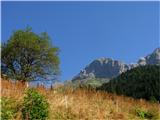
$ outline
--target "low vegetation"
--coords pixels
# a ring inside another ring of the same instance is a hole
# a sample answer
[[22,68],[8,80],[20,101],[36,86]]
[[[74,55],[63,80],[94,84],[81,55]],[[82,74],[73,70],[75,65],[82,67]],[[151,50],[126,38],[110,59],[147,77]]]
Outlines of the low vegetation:
[[18,118],[19,116],[20,109],[21,107],[19,103],[20,103],[19,99],[18,101],[15,99],[13,99],[5,97],[1,97],[1,108],[2,106],[1,113],[1,119],[4,120],[8,120],[16,118],[14,117]]
[[158,116],[158,112],[154,110],[150,109],[152,110],[145,110],[141,108],[136,108],[135,110],[135,114],[142,119],[150,119],[154,120],[159,119]]
[[36,90],[32,89],[27,89],[25,95],[22,105],[23,106],[22,109],[22,118],[25,120],[27,119],[28,120],[28,119],[31,120],[35,119],[44,120],[48,118],[48,103],[44,97],[44,96],[37,92]]
[[103,84],[108,82],[110,80],[106,78],[87,78],[85,79],[78,80],[80,79],[78,79],[70,81],[67,83],[71,85],[71,86],[75,86],[76,87],[81,85],[82,86],[90,86],[94,88],[99,87]]
[[[146,101],[142,99],[138,100],[136,100],[132,98],[123,96],[119,96],[114,94],[101,91],[97,91],[93,89],[79,88],[76,89],[64,87],[63,85],[60,85],[55,88],[52,89],[52,90],[41,87],[36,88],[36,94],[40,94],[46,98],[46,100],[49,104],[49,108],[48,119],[51,120],[93,120],[98,119],[103,120],[101,119],[116,120],[128,120],[132,119],[136,120],[141,119],[151,119],[156,120],[160,119],[160,115],[159,111],[160,105],[157,103],[153,103]],[[21,84],[22,83],[18,82],[14,83],[10,81],[2,80],[2,92],[1,96],[2,104],[2,108],[4,111],[0,114],[3,114],[4,118],[8,119],[12,119],[21,120],[23,116],[22,114],[22,110],[24,107],[24,96],[26,96],[25,92],[26,86]],[[4,102],[4,98],[6,99]],[[10,103],[12,104],[8,104],[8,102]]]

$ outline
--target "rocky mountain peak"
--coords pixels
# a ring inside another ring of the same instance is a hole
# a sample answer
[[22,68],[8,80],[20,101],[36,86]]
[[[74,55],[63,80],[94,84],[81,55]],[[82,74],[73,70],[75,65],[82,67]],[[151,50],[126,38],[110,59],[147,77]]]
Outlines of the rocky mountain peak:
[[145,57],[141,57],[138,61],[137,63],[133,64],[126,64],[120,61],[109,58],[104,58],[106,57],[96,59],[93,61],[82,70],[81,70],[79,74],[74,77],[73,80],[79,80],[91,78],[105,78],[110,79],[117,76],[122,73],[128,70],[138,66],[141,65],[147,65],[160,64],[160,48],[157,48],[150,54]]
[[140,58],[138,62],[139,65],[146,65],[146,64],[150,65],[154,65],[157,64],[155,65],[160,64],[160,48],[156,48],[153,52],[145,57]]
[[111,59],[112,58],[101,58],[97,59],[93,61],[87,66],[82,70],[81,70],[79,74],[72,79],[80,79],[93,78],[97,77],[96,78],[98,77],[99,78],[111,78],[118,75],[123,72],[127,70],[128,68],[129,70],[129,66],[120,61]]

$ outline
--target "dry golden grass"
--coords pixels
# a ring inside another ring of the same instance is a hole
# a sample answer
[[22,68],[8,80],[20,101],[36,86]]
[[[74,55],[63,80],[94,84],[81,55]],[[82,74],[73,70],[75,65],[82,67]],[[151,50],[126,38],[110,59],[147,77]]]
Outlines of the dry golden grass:
[[[136,117],[135,111],[136,107],[141,108],[145,110],[149,110],[156,111],[160,115],[159,111],[160,105],[155,103],[151,103],[144,100],[136,100],[132,98],[121,96],[119,96],[112,94],[100,91],[99,91],[80,89],[73,90],[72,88],[66,88],[62,86],[60,86],[55,89],[52,90],[48,90],[42,87],[37,88],[37,90],[41,92],[46,97],[48,101],[50,106],[49,115],[49,119],[52,120],[66,120],[70,119],[77,120],[131,120],[129,119],[135,120],[140,119],[137,115]],[[3,96],[16,99],[17,101],[21,101],[23,97],[26,86],[23,84],[19,82],[15,84],[9,81],[3,80],[2,79],[1,86],[1,96]]]

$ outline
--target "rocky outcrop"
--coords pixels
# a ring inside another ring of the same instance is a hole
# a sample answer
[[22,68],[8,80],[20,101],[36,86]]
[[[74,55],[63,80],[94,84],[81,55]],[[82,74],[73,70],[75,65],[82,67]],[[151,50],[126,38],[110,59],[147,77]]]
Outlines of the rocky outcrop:
[[85,67],[85,69],[81,70],[79,74],[72,79],[80,79],[93,78],[97,77],[95,78],[111,78],[116,76],[129,69],[130,69],[130,66],[126,64],[123,63],[123,62],[115,60],[113,60],[110,58],[101,58],[94,60],[92,63]]
[[138,65],[142,65],[142,66],[147,64],[145,57],[141,57],[138,61]]
[[148,55],[145,57],[145,61],[147,65],[159,65],[160,63],[160,48],[158,48],[154,50],[152,54]]
[[91,78],[105,78],[110,79],[119,75],[124,72],[128,70],[136,67],[140,65],[147,65],[160,64],[160,48],[158,48],[154,50],[152,54],[150,54],[145,57],[140,58],[136,64],[126,64],[120,61],[111,59],[112,58],[101,58],[97,59],[92,62],[82,70],[81,69],[80,73],[73,78],[73,82],[75,80],[79,80]]

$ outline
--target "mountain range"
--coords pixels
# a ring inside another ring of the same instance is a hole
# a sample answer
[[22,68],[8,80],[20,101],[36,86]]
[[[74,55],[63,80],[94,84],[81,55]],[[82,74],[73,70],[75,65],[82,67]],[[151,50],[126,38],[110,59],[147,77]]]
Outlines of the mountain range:
[[93,61],[82,70],[77,75],[73,77],[72,81],[84,81],[92,79],[99,79],[97,78],[103,79],[107,79],[105,80],[111,79],[115,77],[116,77],[122,73],[126,72],[126,71],[139,66],[150,65],[160,65],[160,48],[156,48],[152,53],[147,55],[147,56],[140,58],[137,63],[133,64],[127,64],[117,60],[114,60],[110,58],[101,58],[93,60]]

